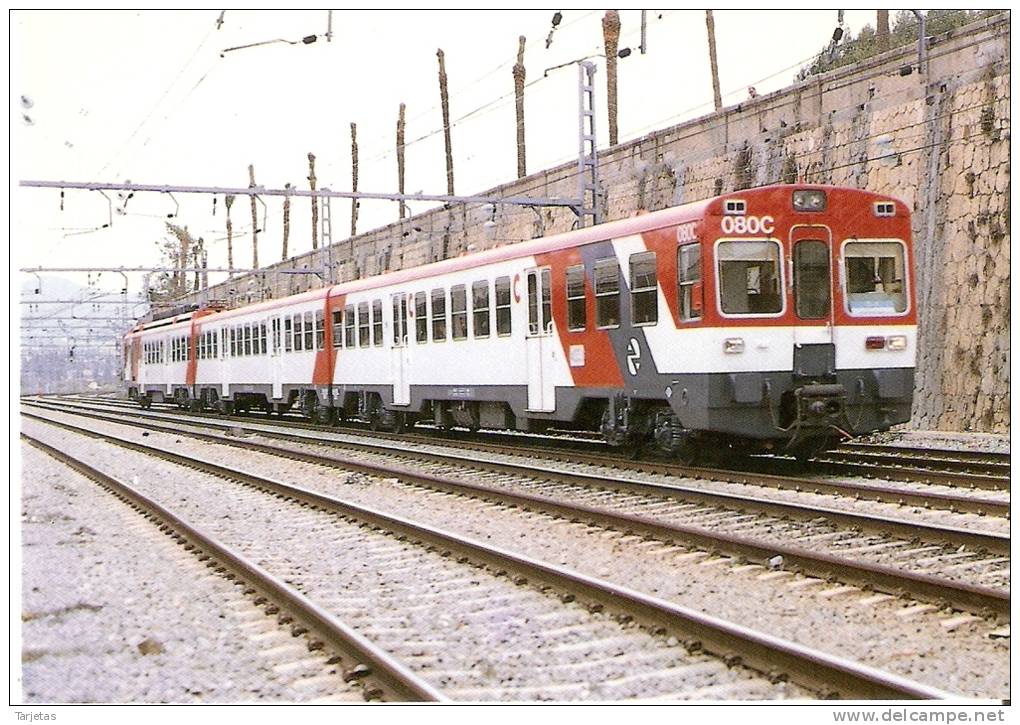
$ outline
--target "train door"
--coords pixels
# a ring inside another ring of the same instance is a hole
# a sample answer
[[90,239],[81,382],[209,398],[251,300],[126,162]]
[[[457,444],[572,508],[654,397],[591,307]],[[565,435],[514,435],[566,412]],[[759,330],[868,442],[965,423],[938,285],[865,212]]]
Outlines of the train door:
[[795,316],[803,323],[793,326],[794,373],[808,377],[827,376],[835,373],[833,261],[832,234],[826,225],[798,225],[791,228],[790,245],[790,265]]
[[549,267],[531,269],[527,271],[527,287],[528,325],[526,333],[528,389],[528,410],[539,412],[552,412],[555,408],[555,392],[553,372],[555,339],[552,334],[553,324],[551,309],[551,273]]
[[409,358],[410,348],[408,341],[408,299],[405,293],[401,292],[391,295],[393,317],[391,363],[391,368],[393,383],[393,405],[402,405],[410,404],[410,387],[409,380],[410,362]]
[[273,399],[279,401],[283,396],[283,381],[284,373],[282,349],[282,318],[278,315],[271,317],[271,341],[270,345],[271,349],[271,357],[272,395]]
[[230,340],[230,333],[227,326],[220,327],[220,353],[221,365],[220,382],[221,384],[220,397],[225,399],[230,393],[230,386],[232,358],[233,352],[229,346]]

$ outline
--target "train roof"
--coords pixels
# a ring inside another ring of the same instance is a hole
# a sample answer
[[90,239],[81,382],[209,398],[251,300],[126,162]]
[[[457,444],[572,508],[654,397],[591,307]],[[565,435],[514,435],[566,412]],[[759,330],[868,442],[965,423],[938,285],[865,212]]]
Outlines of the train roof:
[[[571,248],[594,242],[646,232],[698,219],[713,211],[727,198],[766,195],[781,189],[799,188],[810,189],[839,189],[877,198],[891,198],[863,190],[815,184],[779,184],[740,190],[653,212],[642,212],[630,217],[594,226],[510,244],[439,261],[404,270],[399,270],[358,280],[354,280],[224,311],[206,313],[216,321],[258,312],[346,294],[413,282],[417,280],[562,249]],[[134,329],[128,336],[160,326],[148,324]],[[200,310],[194,317],[204,316]]]

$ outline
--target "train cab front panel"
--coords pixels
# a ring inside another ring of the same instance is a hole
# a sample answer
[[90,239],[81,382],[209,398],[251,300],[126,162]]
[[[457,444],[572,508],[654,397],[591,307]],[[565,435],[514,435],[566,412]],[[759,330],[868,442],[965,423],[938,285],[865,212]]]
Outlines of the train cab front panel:
[[819,446],[857,433],[885,429],[909,419],[916,348],[916,308],[913,292],[910,214],[900,201],[867,192],[832,187],[796,185],[747,190],[714,199],[699,222],[677,228],[677,344],[669,368],[677,371],[666,391],[672,410],[686,428],[790,447]]

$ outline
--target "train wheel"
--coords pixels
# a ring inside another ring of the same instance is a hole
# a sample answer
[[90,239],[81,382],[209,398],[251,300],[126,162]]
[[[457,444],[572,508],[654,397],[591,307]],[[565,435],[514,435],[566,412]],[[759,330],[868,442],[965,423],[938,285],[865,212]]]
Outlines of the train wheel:
[[406,431],[406,417],[404,413],[394,413],[394,420],[393,431],[396,433],[401,434]]
[[203,407],[201,399],[192,399],[190,402],[190,412],[197,413],[201,412]]
[[683,465],[692,466],[696,464],[698,460],[700,451],[688,438],[673,454],[674,459]]
[[146,396],[139,397],[139,406],[143,409],[147,410],[151,408],[152,402],[151,396]]
[[330,407],[320,406],[317,411],[315,420],[318,424],[330,426],[335,424],[336,414],[334,408]]

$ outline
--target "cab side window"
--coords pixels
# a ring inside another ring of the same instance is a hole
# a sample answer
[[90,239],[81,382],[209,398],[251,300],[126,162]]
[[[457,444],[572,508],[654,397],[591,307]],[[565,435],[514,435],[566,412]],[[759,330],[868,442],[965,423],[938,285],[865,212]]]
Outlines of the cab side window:
[[702,315],[703,304],[702,293],[701,262],[700,244],[687,244],[678,248],[678,299],[681,320],[686,321],[699,320]]

